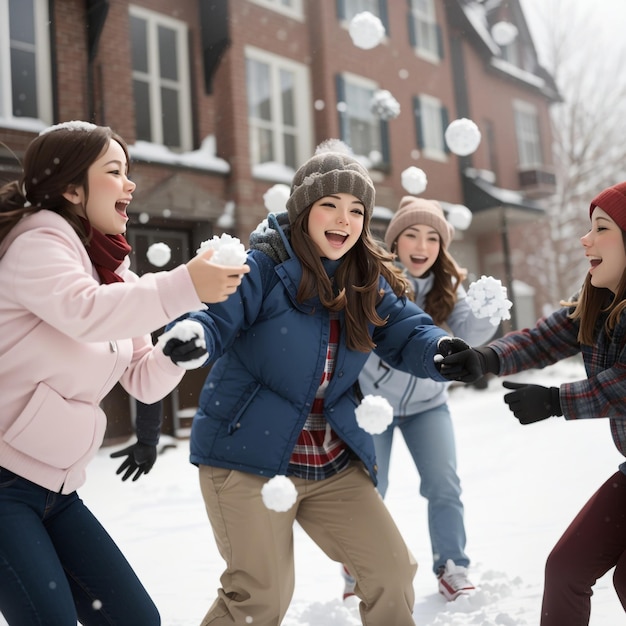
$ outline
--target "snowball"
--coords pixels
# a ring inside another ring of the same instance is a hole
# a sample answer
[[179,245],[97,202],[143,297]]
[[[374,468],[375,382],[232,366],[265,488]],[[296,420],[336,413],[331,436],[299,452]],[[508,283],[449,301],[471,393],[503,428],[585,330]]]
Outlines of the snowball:
[[163,267],[171,260],[171,250],[169,246],[162,242],[158,242],[149,246],[146,256],[149,262],[156,267]]
[[401,175],[401,182],[404,189],[409,193],[415,195],[419,195],[426,189],[427,183],[427,177],[425,172],[421,169],[414,166],[411,166],[404,170]]
[[290,195],[290,187],[285,184],[275,184],[264,193],[263,198],[265,207],[268,212],[280,213],[286,211],[286,203]]
[[500,21],[492,26],[491,34],[495,42],[500,46],[506,46],[512,43],[518,35],[518,29],[514,24],[504,21]]
[[350,22],[349,27],[349,33],[354,45],[363,49],[371,49],[377,46],[381,41],[385,34],[385,30],[384,26],[379,18],[368,11],[364,11],[355,15]]
[[458,230],[466,230],[471,224],[473,216],[472,212],[464,205],[451,205],[447,211],[447,221],[451,224]]
[[382,396],[372,395],[367,394],[363,399],[360,404],[355,410],[357,422],[360,427],[371,434],[379,434],[384,432],[391,423],[393,419],[393,408],[389,402]]
[[219,237],[215,236],[209,240],[203,242],[196,252],[198,254],[212,248],[215,252],[211,260],[216,264],[228,266],[234,266],[243,265],[246,260],[246,251],[239,239],[228,234],[224,233]]
[[297,491],[295,485],[287,476],[281,475],[276,475],[264,484],[261,490],[263,502],[267,508],[280,512],[284,512],[290,509],[296,501],[297,497]]
[[[187,318],[175,323],[170,329],[162,334],[158,339],[158,343],[164,346],[170,339],[174,338],[183,342],[194,341],[196,347],[200,347],[206,349],[206,344],[204,330],[203,326],[198,321]],[[194,369],[199,367],[204,364],[208,357],[208,351],[205,354],[195,359],[191,359],[187,361],[181,361],[176,364],[183,369]]]
[[501,283],[501,281],[492,277],[483,276],[478,280],[469,285],[466,299],[473,314],[478,318],[483,318],[488,317],[491,323],[496,326],[503,320],[510,319],[510,314],[509,310],[512,306],[512,302],[507,299],[507,290]]
[[374,94],[370,102],[370,109],[373,114],[384,120],[388,120],[396,118],[400,113],[400,105],[399,103],[388,90],[377,90]]
[[453,153],[462,156],[466,156],[474,152],[480,143],[481,135],[479,128],[473,121],[466,118],[460,118],[450,123],[445,132],[445,139],[448,146]]

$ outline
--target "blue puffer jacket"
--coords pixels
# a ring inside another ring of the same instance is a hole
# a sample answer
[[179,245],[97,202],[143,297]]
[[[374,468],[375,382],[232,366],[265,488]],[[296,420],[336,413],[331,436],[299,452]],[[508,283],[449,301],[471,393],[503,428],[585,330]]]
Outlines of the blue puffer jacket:
[[[322,376],[329,338],[329,312],[316,300],[298,304],[296,295],[301,276],[301,264],[292,252],[288,239],[286,214],[270,215],[264,229],[253,232],[247,262],[252,270],[243,279],[237,293],[224,302],[186,316],[203,323],[209,359],[206,364],[214,363],[202,390],[191,433],[191,462],[237,470],[271,477],[286,473],[292,451],[309,413]],[[429,316],[411,302],[395,296],[387,282],[381,278],[380,287],[385,291],[376,310],[387,323],[383,328],[371,328],[379,356],[394,366],[418,376],[444,380],[433,365],[438,339],[448,334],[434,324]],[[358,426],[354,413],[359,402],[353,387],[369,354],[348,349],[342,332],[336,356],[334,373],[325,393],[324,409],[325,417],[336,433],[363,462],[375,482],[374,450],[371,436]],[[325,261],[327,270],[331,276],[340,263]]]

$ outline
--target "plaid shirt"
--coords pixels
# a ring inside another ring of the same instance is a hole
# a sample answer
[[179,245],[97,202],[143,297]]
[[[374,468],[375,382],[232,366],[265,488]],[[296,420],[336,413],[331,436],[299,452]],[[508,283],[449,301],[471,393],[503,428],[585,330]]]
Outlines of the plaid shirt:
[[310,480],[321,480],[329,477],[337,473],[346,467],[349,461],[349,451],[345,444],[335,433],[325,419],[323,413],[325,391],[332,377],[334,371],[335,359],[340,333],[340,327],[337,314],[331,313],[329,343],[327,349],[324,371],[309,415],[300,434],[291,456],[287,474]]

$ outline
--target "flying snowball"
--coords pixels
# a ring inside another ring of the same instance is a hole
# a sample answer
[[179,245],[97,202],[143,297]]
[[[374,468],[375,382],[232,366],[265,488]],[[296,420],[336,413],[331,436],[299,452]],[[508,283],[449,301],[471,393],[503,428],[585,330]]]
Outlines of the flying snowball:
[[364,11],[355,15],[350,22],[349,27],[349,33],[354,45],[363,49],[371,49],[377,46],[382,40],[385,34],[385,30],[384,26],[379,18],[368,11]]
[[149,246],[146,256],[149,262],[156,267],[163,267],[171,260],[171,250],[169,246],[162,242],[158,242]]
[[263,502],[267,508],[280,512],[284,512],[290,509],[296,501],[297,497],[297,491],[295,485],[287,476],[281,475],[276,475],[264,484],[261,490]]
[[196,252],[198,254],[208,249],[213,249],[215,252],[211,260],[215,263],[220,265],[231,266],[243,265],[246,260],[246,251],[239,239],[228,234],[224,233],[219,237],[215,236],[211,239],[203,242]]
[[479,128],[473,121],[466,118],[460,118],[450,123],[445,132],[445,139],[448,146],[453,153],[462,156],[466,156],[474,152],[480,143],[481,139],[481,134]]
[[415,195],[419,195],[426,189],[427,183],[427,177],[425,172],[421,169],[414,166],[411,166],[404,170],[401,175],[401,182],[404,189],[409,193]]
[[384,120],[395,119],[400,113],[400,105],[399,103],[388,90],[377,90],[374,94],[370,102],[370,111],[375,115]]
[[514,41],[518,34],[518,29],[514,24],[504,21],[500,21],[492,26],[491,34],[495,42],[500,46],[505,46],[509,45]]
[[286,211],[286,203],[290,195],[290,187],[285,184],[275,184],[264,193],[263,198],[265,207],[268,212],[280,213]]
[[393,409],[390,403],[382,396],[372,395],[368,394],[363,399],[360,404],[355,410],[356,417],[359,427],[371,434],[379,434],[384,432],[393,420]]
[[507,299],[507,290],[501,283],[501,281],[493,277],[483,276],[478,280],[473,282],[468,289],[466,299],[469,306],[473,314],[478,318],[484,318],[488,317],[492,325],[496,326],[503,320],[511,319],[509,310],[512,306],[512,302]]
[[466,230],[470,225],[472,221],[473,215],[471,211],[466,206],[457,204],[450,206],[447,212],[447,221],[451,224],[458,230]]

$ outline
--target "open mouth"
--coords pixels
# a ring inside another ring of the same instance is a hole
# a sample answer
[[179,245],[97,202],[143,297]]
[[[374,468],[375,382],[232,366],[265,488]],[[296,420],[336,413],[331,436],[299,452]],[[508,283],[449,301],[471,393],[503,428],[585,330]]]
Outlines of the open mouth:
[[590,259],[590,264],[592,268],[594,268],[600,265],[602,261],[600,260],[602,259]]
[[330,245],[336,248],[340,247],[344,244],[348,237],[349,236],[345,233],[337,231],[326,231],[325,235]]
[[127,201],[119,201],[115,203],[115,208],[118,213],[125,217],[127,217],[127,209],[130,203]]
[[428,258],[424,256],[416,255],[411,255],[410,258],[411,263],[418,264],[423,264],[427,262]]

